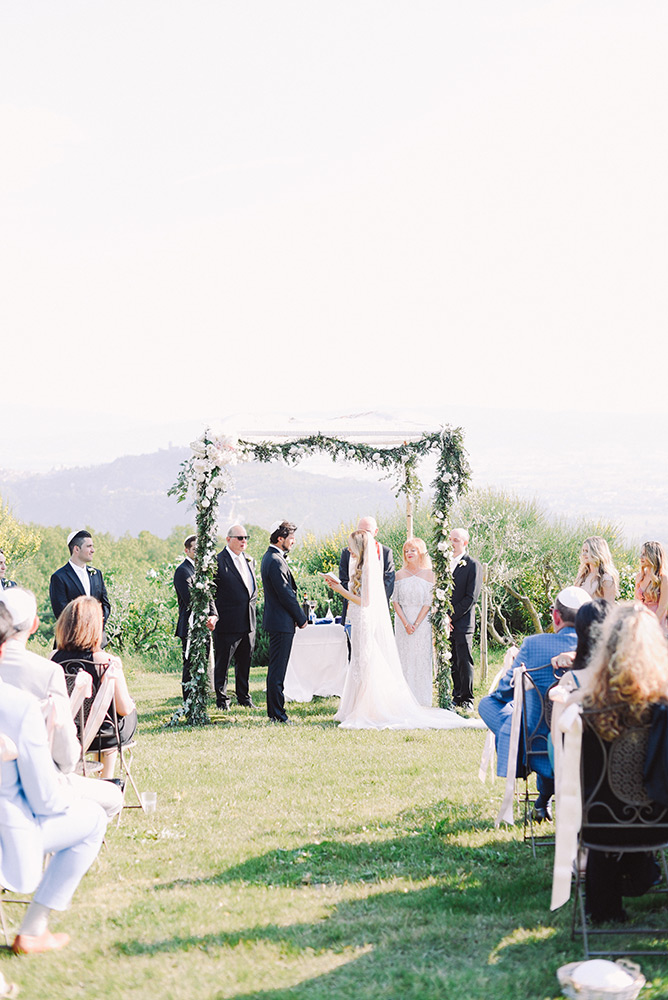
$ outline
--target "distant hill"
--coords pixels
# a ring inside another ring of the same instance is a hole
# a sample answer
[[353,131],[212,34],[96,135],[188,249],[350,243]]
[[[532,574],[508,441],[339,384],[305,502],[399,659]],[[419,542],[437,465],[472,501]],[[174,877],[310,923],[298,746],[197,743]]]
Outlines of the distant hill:
[[[88,524],[99,530],[118,535],[146,530],[165,538],[174,526],[192,522],[194,513],[166,493],[177,477],[180,464],[189,456],[189,449],[173,447],[141,456],[125,456],[107,464],[60,470],[37,474],[7,474],[0,471],[0,494],[19,519],[44,525],[78,526]],[[223,496],[219,508],[219,523],[222,530],[235,520],[268,527],[278,517],[288,517],[302,527],[320,534],[367,513],[393,512],[397,503],[389,484],[313,474],[275,462],[266,464],[244,463],[233,468],[234,488]]]

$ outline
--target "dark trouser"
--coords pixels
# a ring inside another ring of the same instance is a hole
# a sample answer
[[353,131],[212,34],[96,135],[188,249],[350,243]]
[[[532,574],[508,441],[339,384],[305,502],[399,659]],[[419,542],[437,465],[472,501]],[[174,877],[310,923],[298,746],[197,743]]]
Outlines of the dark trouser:
[[214,684],[217,706],[222,707],[229,707],[229,698],[227,694],[228,673],[233,658],[235,665],[235,687],[237,702],[242,705],[246,705],[250,702],[249,683],[249,674],[255,639],[255,632],[247,633],[225,633],[215,630],[214,635],[215,667],[214,672]]
[[660,875],[660,870],[652,854],[648,852],[628,852],[621,855],[590,849],[588,854],[585,880],[586,902],[586,910],[594,922],[619,921],[625,920],[622,904],[622,895],[635,896],[644,894],[656,882]]
[[187,696],[186,685],[190,679],[190,660],[186,656],[186,650],[188,642],[188,636],[182,638],[183,663],[182,676],[182,690],[183,700],[185,703]]
[[267,690],[267,713],[270,718],[283,722],[287,720],[284,704],[283,685],[294,637],[294,631],[290,633],[269,633],[269,663],[266,682]]
[[455,705],[460,705],[473,702],[474,665],[472,651],[472,645],[473,633],[453,631],[450,636],[451,652],[451,668],[453,683],[453,701]]

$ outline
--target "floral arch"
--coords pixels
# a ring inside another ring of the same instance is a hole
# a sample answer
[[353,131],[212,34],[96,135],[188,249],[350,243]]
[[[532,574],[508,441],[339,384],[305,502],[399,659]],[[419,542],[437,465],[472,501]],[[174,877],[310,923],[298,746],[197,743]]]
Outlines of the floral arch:
[[239,461],[254,460],[264,462],[279,460],[292,464],[318,453],[329,454],[333,460],[353,461],[380,472],[382,477],[393,479],[396,496],[406,496],[408,510],[422,489],[417,470],[419,460],[430,454],[437,454],[437,466],[433,486],[434,535],[431,553],[436,580],[432,617],[437,666],[438,699],[442,708],[450,705],[451,681],[448,663],[450,656],[445,628],[452,587],[450,568],[450,512],[456,497],[467,488],[470,474],[461,428],[442,427],[439,431],[409,437],[397,446],[377,446],[343,437],[333,437],[320,434],[281,441],[265,440],[254,442],[216,433],[208,428],[191,445],[192,455],[182,463],[177,480],[168,492],[180,501],[190,500],[195,508],[198,543],[192,592],[192,610],[190,644],[191,680],[184,705],[176,712],[173,722],[183,718],[192,725],[207,724],[209,634],[206,623],[213,594],[213,580],[216,562],[216,514],[219,498],[232,484],[230,468]]

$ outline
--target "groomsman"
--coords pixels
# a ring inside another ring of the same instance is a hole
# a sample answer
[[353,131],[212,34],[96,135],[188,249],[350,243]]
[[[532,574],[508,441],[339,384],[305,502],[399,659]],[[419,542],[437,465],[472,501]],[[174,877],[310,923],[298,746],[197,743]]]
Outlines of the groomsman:
[[16,587],[15,581],[9,580],[6,579],[6,557],[3,551],[0,548],[0,594],[4,590]]
[[217,708],[227,709],[230,703],[227,691],[229,669],[233,658],[235,665],[235,688],[237,701],[240,705],[255,708],[249,690],[249,675],[252,655],[255,643],[257,587],[254,561],[245,554],[248,541],[248,535],[243,525],[230,526],[226,539],[226,547],[217,555],[217,571],[214,583],[216,608],[218,617],[213,637],[215,654],[214,684]]
[[[382,562],[384,586],[388,603],[394,590],[395,576],[395,570],[393,554],[389,547],[376,542],[379,549],[379,556]],[[344,588],[348,589],[350,577],[350,550],[346,547],[341,553],[339,569],[339,578]],[[370,532],[375,539],[379,530],[374,517],[363,517],[358,521],[357,530]],[[348,601],[343,601],[342,621],[345,623]]]
[[[195,573],[195,560],[197,549],[197,535],[191,534],[184,541],[184,547],[185,559],[177,568],[174,574],[173,583],[177,595],[178,611],[178,616],[175,634],[182,642],[182,691],[184,703],[187,698],[186,686],[190,679],[190,662],[187,654],[189,637],[191,605],[191,590]],[[210,615],[207,621],[207,628],[212,631],[216,623],[215,610],[211,605]]]
[[287,565],[287,557],[295,541],[296,525],[283,520],[271,533],[269,547],[262,559],[261,571],[264,593],[263,627],[269,635],[269,664],[267,676],[267,714],[273,722],[288,723],[284,705],[283,685],[296,627],[304,628],[308,622],[296,596],[297,585]]
[[455,707],[461,707],[466,713],[474,710],[473,696],[474,668],[472,649],[472,642],[475,625],[475,606],[482,588],[482,566],[468,554],[469,534],[465,528],[457,528],[450,533],[450,542],[452,549],[451,570],[453,578],[453,589],[451,599],[453,611],[450,627],[451,659],[451,668],[453,683],[453,700]]
[[[70,553],[70,560],[50,577],[50,600],[56,620],[69,602],[81,596],[91,596],[97,599],[102,606],[103,620],[105,626],[111,609],[102,573],[90,565],[95,550],[91,534],[86,530],[79,530],[70,533],[67,542]],[[103,632],[102,646],[106,645],[107,639]]]

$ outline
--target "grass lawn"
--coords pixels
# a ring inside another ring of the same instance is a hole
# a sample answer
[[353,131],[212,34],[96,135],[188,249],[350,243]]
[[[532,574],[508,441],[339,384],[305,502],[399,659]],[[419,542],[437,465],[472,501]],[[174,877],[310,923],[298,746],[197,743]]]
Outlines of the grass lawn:
[[[270,726],[262,710],[210,711],[215,724],[199,730],[164,728],[178,702],[180,675],[150,671],[137,661],[129,665],[130,682],[140,710],[140,730],[133,770],[141,789],[158,791],[158,811],[152,816],[126,809],[119,827],[109,827],[108,845],[82,883],[68,913],[55,915],[51,927],[72,934],[70,947],[53,955],[16,958],[3,950],[0,971],[20,985],[22,998],[189,998],[302,998],[511,1000],[558,997],[557,966],[582,957],[581,945],[570,941],[570,906],[552,915],[549,910],[552,851],[544,848],[534,861],[518,830],[495,830],[493,821],[502,795],[502,781],[482,786],[477,776],[484,732],[343,732],[332,721],[337,699],[316,699],[312,704],[288,706],[295,727]],[[668,962],[639,959],[650,983],[642,997],[668,996]],[[264,671],[255,670],[252,679],[253,699],[264,706]]]

